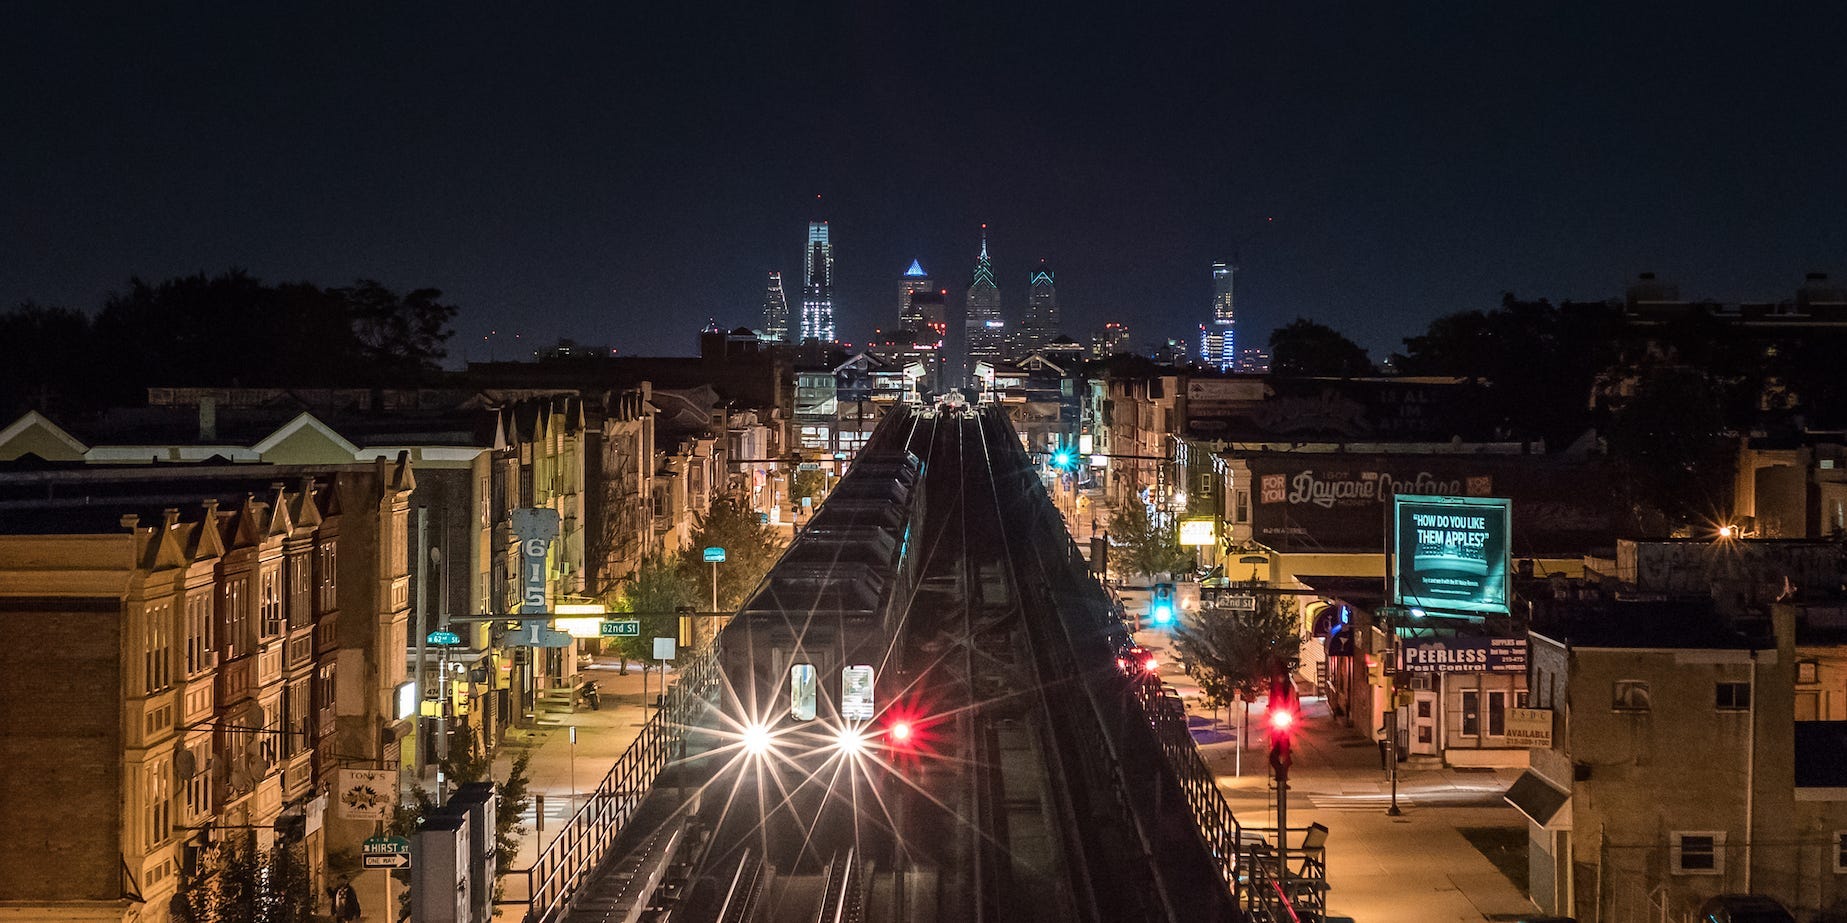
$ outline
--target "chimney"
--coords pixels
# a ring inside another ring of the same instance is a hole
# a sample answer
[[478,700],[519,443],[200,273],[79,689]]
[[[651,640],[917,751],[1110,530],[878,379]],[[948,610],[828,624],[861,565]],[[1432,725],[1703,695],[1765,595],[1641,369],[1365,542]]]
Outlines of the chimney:
[[209,442],[217,439],[216,398],[211,396],[203,396],[199,398],[198,409],[198,437],[201,442]]

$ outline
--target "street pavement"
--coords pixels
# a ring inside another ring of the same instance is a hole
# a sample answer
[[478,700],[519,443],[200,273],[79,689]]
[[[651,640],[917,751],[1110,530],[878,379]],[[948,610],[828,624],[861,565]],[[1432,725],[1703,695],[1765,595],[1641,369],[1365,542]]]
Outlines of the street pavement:
[[[1466,770],[1401,767],[1398,790],[1399,817],[1387,816],[1391,789],[1376,745],[1368,736],[1333,721],[1322,698],[1305,697],[1292,761],[1288,821],[1293,829],[1317,822],[1327,826],[1328,912],[1333,919],[1349,918],[1360,923],[1468,923],[1517,920],[1537,913],[1531,901],[1460,832],[1472,828],[1499,828],[1506,836],[1524,838],[1525,820],[1501,798],[1520,770]],[[1237,774],[1242,711],[1235,708],[1216,726],[1196,684],[1177,667],[1163,637],[1146,630],[1137,639],[1160,657],[1163,678],[1181,693],[1195,737],[1233,811],[1243,825],[1275,827],[1275,794],[1268,763],[1267,715],[1261,702],[1251,705],[1249,727],[1253,730],[1242,756],[1242,776]]]

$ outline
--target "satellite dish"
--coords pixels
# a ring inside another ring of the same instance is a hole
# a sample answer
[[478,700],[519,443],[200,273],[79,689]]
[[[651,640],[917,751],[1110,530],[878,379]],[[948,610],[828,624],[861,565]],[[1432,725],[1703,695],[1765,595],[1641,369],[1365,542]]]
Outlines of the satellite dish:
[[190,748],[179,748],[175,753],[172,763],[176,783],[183,785],[190,781],[197,773],[197,759]]
[[249,758],[245,756],[240,756],[232,759],[227,776],[227,781],[230,788],[236,791],[249,791],[253,786],[253,780],[249,768]]

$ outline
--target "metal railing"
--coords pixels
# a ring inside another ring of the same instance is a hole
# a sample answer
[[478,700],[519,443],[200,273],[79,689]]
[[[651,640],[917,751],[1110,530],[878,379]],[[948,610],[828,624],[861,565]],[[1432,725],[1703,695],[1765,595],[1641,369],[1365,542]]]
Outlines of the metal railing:
[[527,887],[523,920],[527,923],[547,923],[560,917],[573,897],[601,865],[668,763],[684,755],[686,732],[706,706],[706,696],[717,686],[718,674],[715,645],[708,645],[683,666],[678,682],[663,695],[662,707],[648,719],[639,736],[615,763],[588,798],[527,869],[509,871],[509,876],[523,876]]

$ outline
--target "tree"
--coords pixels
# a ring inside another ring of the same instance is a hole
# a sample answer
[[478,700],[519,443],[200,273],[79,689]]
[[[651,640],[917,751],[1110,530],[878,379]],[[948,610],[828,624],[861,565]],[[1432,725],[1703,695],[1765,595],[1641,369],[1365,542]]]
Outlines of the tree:
[[1199,682],[1203,691],[1217,703],[1228,704],[1241,699],[1247,703],[1266,690],[1273,679],[1293,671],[1300,655],[1301,637],[1300,622],[1293,609],[1275,594],[1257,593],[1255,610],[1249,611],[1218,608],[1203,609],[1185,616],[1175,631],[1175,649],[1185,672]]
[[30,408],[55,413],[66,406],[87,406],[97,383],[86,372],[97,360],[89,319],[81,312],[61,307],[46,307],[28,302],[0,315],[0,410],[9,421]]
[[1279,376],[1315,376],[1348,377],[1373,374],[1374,368],[1364,349],[1331,328],[1305,318],[1299,318],[1272,332],[1269,342],[1272,354],[1272,371]]
[[[502,897],[504,875],[511,871],[526,829],[518,819],[532,804],[529,773],[530,750],[521,750],[514,756],[506,779],[494,783],[497,801],[495,814],[496,874],[494,899]],[[492,781],[493,758],[481,751],[478,742],[471,739],[467,753],[455,754],[443,761],[444,786],[449,793],[465,783]],[[412,785],[410,802],[397,804],[386,831],[392,835],[408,837],[415,835],[426,817],[438,807],[434,794],[418,785]],[[393,877],[406,886],[399,896],[399,919],[408,918],[410,872],[394,870]]]
[[1478,385],[1470,400],[1485,427],[1515,433],[1536,433],[1550,440],[1568,442],[1593,424],[1588,401],[1600,373],[1617,362],[1620,311],[1610,304],[1566,302],[1556,307],[1546,300],[1523,301],[1506,292],[1499,308],[1488,312],[1473,310],[1433,319],[1423,334],[1405,338],[1405,352],[1394,356],[1393,363],[1403,374],[1462,377]]
[[790,498],[797,502],[806,497],[818,497],[825,485],[825,478],[821,471],[815,470],[798,470],[793,474],[790,491]]
[[1712,520],[1728,512],[1733,442],[1726,432],[1719,389],[1707,374],[1691,367],[1653,369],[1639,381],[1632,396],[1613,412],[1608,431],[1608,445],[1636,513],[1654,510],[1667,516],[1669,529]]
[[681,558],[689,573],[696,574],[707,591],[705,598],[709,605],[710,595],[711,565],[703,562],[703,549],[709,547],[725,548],[727,560],[718,566],[719,594],[719,611],[732,611],[740,607],[779,558],[783,542],[777,532],[767,525],[742,496],[726,495],[715,499],[705,512],[695,517],[691,538]]
[[199,869],[179,887],[171,906],[190,923],[311,923],[315,902],[305,849],[298,843],[278,842],[268,850],[257,851],[250,831],[234,831],[201,857]]
[[1151,577],[1158,574],[1179,572],[1191,568],[1195,560],[1193,552],[1179,545],[1177,526],[1170,518],[1165,522],[1158,521],[1139,499],[1131,498],[1127,504],[1112,515],[1108,534],[1115,558],[1123,573],[1142,574]]
[[698,608],[701,597],[695,571],[690,571],[681,560],[651,554],[643,557],[636,571],[621,583],[611,609],[621,613],[637,613],[641,624],[639,636],[614,638],[614,645],[621,656],[620,674],[626,676],[630,658],[646,664],[652,659],[652,638],[678,635],[678,617],[672,614],[683,608]]
[[442,291],[431,288],[417,289],[401,296],[373,280],[359,280],[352,287],[330,290],[331,294],[343,300],[355,335],[365,357],[380,368],[411,374],[437,370],[446,354],[444,344],[454,333],[448,326],[458,312],[455,307],[440,303]]

